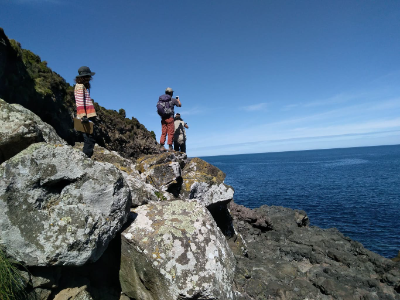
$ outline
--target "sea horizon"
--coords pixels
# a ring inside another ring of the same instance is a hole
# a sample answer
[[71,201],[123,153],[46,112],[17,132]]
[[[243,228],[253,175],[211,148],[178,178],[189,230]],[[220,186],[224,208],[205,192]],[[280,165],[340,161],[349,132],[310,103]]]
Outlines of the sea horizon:
[[304,210],[310,218],[310,225],[325,228],[337,228],[344,234],[352,239],[360,242],[368,249],[388,258],[395,257],[400,249],[400,240],[397,228],[400,228],[400,220],[397,215],[400,208],[400,145],[382,145],[373,146],[293,151],[201,157],[206,161],[219,168],[226,174],[225,183],[232,186],[235,191],[233,199],[236,203],[253,209],[263,205],[288,207],[288,208]]
[[[363,148],[381,147],[392,146],[400,146],[400,141],[399,144],[386,144],[380,145],[364,146],[344,147],[324,148],[313,149],[293,150],[276,151],[266,152],[253,152],[249,153],[229,154],[211,155],[207,155],[195,156],[202,159],[206,157],[214,157],[227,156],[244,155],[259,154],[278,153],[299,152],[313,151],[334,150],[346,149]],[[192,158],[194,157],[189,157]]]

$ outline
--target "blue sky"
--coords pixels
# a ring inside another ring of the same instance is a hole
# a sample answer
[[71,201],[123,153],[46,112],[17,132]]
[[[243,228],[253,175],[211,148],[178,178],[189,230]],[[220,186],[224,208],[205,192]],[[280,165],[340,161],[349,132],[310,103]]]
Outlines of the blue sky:
[[156,112],[156,101],[169,85],[181,99],[183,107],[175,109],[189,125],[187,145],[188,156],[201,156],[379,145],[400,144],[400,0],[375,1],[333,0],[278,1],[274,0],[205,0],[147,1],[125,0],[112,1],[98,0],[0,0],[0,25],[7,35],[48,62],[48,66],[72,84],[80,66],[87,65],[95,72],[91,95],[103,107],[118,110],[124,107],[128,117],[135,117],[159,138],[161,133],[160,119]]

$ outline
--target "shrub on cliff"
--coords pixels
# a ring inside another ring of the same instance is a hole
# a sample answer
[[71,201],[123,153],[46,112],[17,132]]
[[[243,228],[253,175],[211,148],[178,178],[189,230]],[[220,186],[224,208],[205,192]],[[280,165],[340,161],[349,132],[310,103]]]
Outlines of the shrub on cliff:
[[25,291],[24,280],[21,273],[17,267],[18,263],[13,261],[7,257],[0,247],[0,299],[4,300],[8,300],[27,299],[28,297]]
[[[40,57],[29,50],[23,49],[17,41],[8,39],[1,27],[0,30],[0,77],[0,98],[9,103],[18,103],[35,113],[44,121],[52,126],[60,137],[72,145],[83,140],[82,135],[76,133],[73,129],[73,116],[75,112],[74,87],[58,74],[49,68],[46,61],[42,61]],[[143,154],[153,154],[159,152],[156,141],[148,130],[134,118],[127,119],[125,110],[121,108],[119,112],[106,109],[94,103],[100,120],[96,125],[95,138],[97,143],[109,150],[117,151],[126,158],[136,158]]]

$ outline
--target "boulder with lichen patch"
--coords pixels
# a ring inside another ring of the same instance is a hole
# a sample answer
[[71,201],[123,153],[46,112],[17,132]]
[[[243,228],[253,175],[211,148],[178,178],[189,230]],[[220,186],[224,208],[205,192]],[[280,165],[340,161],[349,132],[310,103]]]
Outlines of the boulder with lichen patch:
[[146,174],[146,171],[157,165],[164,164],[172,162],[176,162],[179,163],[182,168],[185,164],[187,159],[187,155],[185,153],[175,152],[164,152],[164,153],[152,155],[143,156],[137,159],[136,162],[136,169],[141,173]]
[[181,168],[185,165],[187,158],[186,154],[180,153],[167,152],[162,154],[145,156],[140,158],[136,162],[136,170],[143,175],[141,176],[146,182],[151,184],[157,188],[167,190],[169,185],[181,176]]
[[147,156],[137,160],[136,165],[136,170],[138,170],[144,180],[161,191],[169,193],[171,197],[165,197],[168,199],[193,199],[207,207],[219,203],[227,203],[233,199],[234,189],[224,183],[225,175],[221,170],[199,158],[187,159],[186,154],[177,152],[168,152],[163,154]]
[[119,170],[110,164],[95,162],[70,146],[59,146],[42,143],[32,145],[7,161],[0,165],[0,227],[2,244],[7,252],[18,260],[29,266],[69,265],[78,266],[90,261],[96,261],[102,254],[116,234],[127,220],[131,203],[130,191],[123,176]]
[[122,234],[122,240],[120,280],[123,293],[134,299],[152,300],[193,299],[233,299],[232,282],[235,269],[235,259],[224,237],[218,228],[207,209],[198,203],[178,200],[174,201],[155,203],[141,206],[135,210],[134,221]]
[[139,158],[136,162],[135,168],[140,174],[143,181],[155,187],[158,191],[159,198],[164,200],[179,199],[183,199],[180,195],[182,184],[182,169],[185,165],[187,161],[187,157],[186,154],[177,152],[167,152],[156,155],[150,155]]
[[187,198],[194,199],[205,206],[208,207],[213,204],[223,202],[228,202],[233,199],[234,191],[232,187],[224,184],[225,174],[216,167],[199,158],[192,158],[185,166],[182,171],[182,183],[181,196]]
[[54,144],[66,144],[66,142],[58,136],[53,127],[42,121],[37,115],[18,104],[10,104],[1,99],[0,100],[0,164],[34,143],[41,142],[46,142]]
[[[136,169],[136,165],[129,159],[123,157],[116,152],[107,150],[107,149],[97,145],[95,145],[93,155],[90,159],[100,162],[105,162],[113,164],[117,168],[121,171],[130,189],[131,193],[132,202],[132,206],[135,207],[148,203],[152,201],[159,201],[165,198],[164,193],[163,193],[150,184],[144,181],[139,173]],[[82,150],[83,146],[83,143],[76,143],[74,147],[76,149]]]

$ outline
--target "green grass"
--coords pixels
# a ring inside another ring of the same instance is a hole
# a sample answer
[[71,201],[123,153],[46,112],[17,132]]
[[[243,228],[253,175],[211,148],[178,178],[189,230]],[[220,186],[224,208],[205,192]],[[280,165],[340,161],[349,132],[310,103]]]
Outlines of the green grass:
[[166,197],[162,195],[163,194],[157,191],[154,192],[154,193],[157,197],[159,199],[162,201],[164,201],[168,199]]
[[11,300],[28,299],[28,295],[25,291],[24,281],[23,277],[18,268],[19,263],[12,260],[7,257],[0,247],[0,300]]

